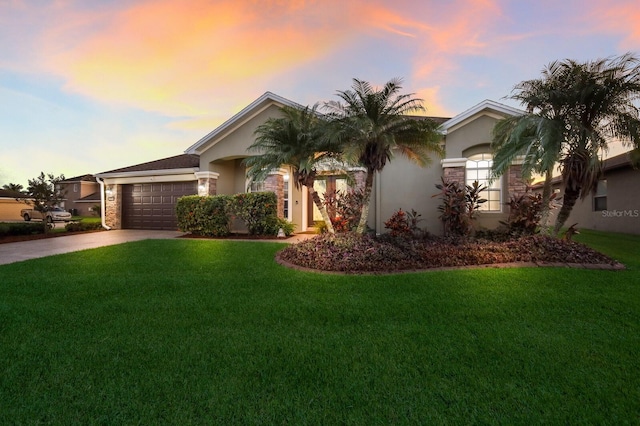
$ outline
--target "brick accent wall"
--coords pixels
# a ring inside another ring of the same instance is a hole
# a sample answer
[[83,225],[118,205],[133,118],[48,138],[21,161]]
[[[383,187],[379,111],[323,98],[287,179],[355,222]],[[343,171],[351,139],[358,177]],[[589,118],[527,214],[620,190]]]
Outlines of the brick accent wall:
[[105,221],[107,225],[114,229],[121,229],[122,223],[121,224],[122,202],[122,185],[106,185],[105,204]]
[[203,196],[213,195],[217,195],[217,179],[211,178],[198,178],[198,195]]
[[466,180],[465,175],[465,167],[449,167],[443,169],[443,176],[446,182],[451,182],[456,181],[464,184]]
[[354,189],[364,190],[365,186],[366,177],[367,175],[366,171],[358,170],[356,170],[351,172],[354,180]]
[[271,174],[265,179],[264,186],[264,190],[267,191],[274,192],[277,197],[277,214],[279,218],[284,218],[284,178],[282,174]]
[[513,195],[519,196],[525,193],[527,187],[525,182],[522,178],[522,165],[513,165],[509,167],[508,176],[508,195],[504,201],[506,202]]

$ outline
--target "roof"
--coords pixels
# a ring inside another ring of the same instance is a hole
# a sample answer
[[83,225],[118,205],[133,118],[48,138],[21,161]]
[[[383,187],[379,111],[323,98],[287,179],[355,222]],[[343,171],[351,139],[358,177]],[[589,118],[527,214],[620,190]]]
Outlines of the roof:
[[271,105],[275,104],[281,106],[288,106],[296,108],[304,108],[303,106],[271,92],[265,92],[265,93],[208,134],[203,137],[184,152],[188,154],[198,154],[202,152],[210,142],[223,133],[255,116]]
[[100,194],[99,192],[95,192],[91,194],[81,198],[77,200],[74,201],[76,202],[100,202]]
[[0,198],[7,198],[20,199],[31,198],[26,194],[15,191],[3,189],[0,189]]
[[481,112],[485,110],[490,110],[503,115],[513,116],[525,114],[525,111],[487,99],[446,121],[441,126],[441,130],[446,131]]
[[97,182],[95,176],[91,174],[87,174],[79,176],[78,176],[62,180],[60,183],[67,183],[83,181],[86,182]]
[[199,156],[192,154],[183,154],[162,159],[139,164],[100,173],[98,175],[117,173],[137,172],[159,170],[181,169],[194,168],[199,168]]

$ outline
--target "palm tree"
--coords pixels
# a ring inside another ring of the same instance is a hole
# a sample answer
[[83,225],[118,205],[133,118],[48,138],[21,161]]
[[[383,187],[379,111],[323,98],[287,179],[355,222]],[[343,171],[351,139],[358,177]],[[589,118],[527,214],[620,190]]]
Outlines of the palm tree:
[[522,177],[527,180],[531,178],[533,173],[543,174],[545,178],[543,188],[542,201],[543,209],[540,223],[542,230],[546,232],[551,198],[553,171],[560,157],[565,136],[564,113],[563,103],[559,99],[556,81],[553,76],[557,71],[559,63],[553,62],[543,72],[543,78],[538,80],[531,80],[522,82],[514,87],[514,94],[509,98],[518,100],[526,106],[527,113],[519,116],[508,117],[496,123],[493,132],[492,148],[495,153],[492,169],[494,177],[502,176],[511,166],[514,160],[518,158],[522,160]]
[[317,104],[312,107],[298,108],[286,106],[279,108],[283,115],[279,118],[270,118],[255,130],[256,140],[247,150],[260,153],[247,158],[243,162],[249,167],[248,176],[251,181],[263,181],[271,171],[285,165],[290,167],[293,175],[293,181],[296,188],[307,187],[314,203],[319,210],[326,224],[328,232],[333,234],[334,230],[327,211],[319,195],[314,189],[314,184],[317,173],[317,167],[325,163],[335,156],[335,151],[323,136],[322,125],[324,121],[317,111]]
[[561,84],[566,101],[567,119],[565,123],[567,136],[567,144],[566,151],[560,163],[564,189],[563,202],[553,231],[557,234],[568,218],[578,198],[584,199],[595,187],[601,175],[602,167],[600,156],[607,148],[610,141],[619,140],[638,149],[640,145],[640,114],[636,103],[640,97],[640,61],[630,53],[616,58],[601,59],[583,63],[567,60],[560,65]]
[[421,99],[415,98],[413,94],[400,94],[402,79],[392,79],[378,90],[365,81],[354,79],[351,90],[338,91],[337,95],[342,101],[332,101],[325,104],[331,124],[330,129],[330,139],[342,145],[342,153],[347,163],[363,165],[367,172],[365,183],[363,204],[359,222],[356,232],[362,235],[366,230],[372,186],[375,174],[381,171],[396,152],[405,156],[419,165],[424,166],[430,162],[430,154],[435,153],[442,155],[443,151],[440,145],[441,137],[434,122],[428,119],[417,119],[406,114],[424,111]]
[[494,162],[494,172],[498,174],[505,171],[517,155],[524,155],[523,173],[539,172],[545,174],[545,184],[543,196],[550,196],[550,178],[555,163],[559,162],[565,191],[562,205],[554,226],[554,234],[558,233],[568,218],[578,198],[585,198],[595,186],[601,175],[601,155],[611,141],[618,140],[632,144],[637,149],[640,145],[640,127],[639,112],[635,104],[640,94],[640,68],[638,59],[627,53],[617,58],[601,59],[591,62],[581,63],[571,60],[551,62],[543,72],[543,78],[523,82],[515,87],[516,94],[510,97],[521,101],[527,108],[527,114],[498,123],[494,131],[493,147],[497,150]]
[[24,187],[20,184],[10,183],[8,184],[4,184],[2,188],[2,189],[11,191],[21,193],[24,191]]

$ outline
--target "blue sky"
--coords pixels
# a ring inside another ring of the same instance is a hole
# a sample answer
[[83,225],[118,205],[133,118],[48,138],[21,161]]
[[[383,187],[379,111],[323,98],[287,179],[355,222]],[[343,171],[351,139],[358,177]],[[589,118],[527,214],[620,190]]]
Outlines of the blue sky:
[[178,154],[268,90],[304,105],[334,99],[335,91],[349,88],[354,76],[380,86],[393,77],[403,77],[405,93],[414,93],[424,99],[428,115],[453,116],[487,98],[518,107],[504,98],[519,81],[538,77],[543,66],[556,59],[588,60],[640,51],[640,4],[635,0],[537,0],[370,1],[360,0],[240,0],[218,1],[194,0],[114,0],[109,2],[78,0],[0,0],[0,185],[10,182],[24,184],[42,171],[70,177],[87,173],[95,173]]

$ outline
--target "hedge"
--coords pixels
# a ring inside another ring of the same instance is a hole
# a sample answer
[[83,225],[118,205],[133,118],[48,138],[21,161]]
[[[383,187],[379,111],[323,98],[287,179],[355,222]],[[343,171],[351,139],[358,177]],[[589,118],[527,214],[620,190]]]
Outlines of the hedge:
[[277,217],[277,198],[274,192],[259,192],[255,193],[243,193],[230,196],[223,195],[215,196],[185,196],[180,198],[177,203],[176,210],[179,230],[205,236],[225,236],[230,234],[232,219],[237,218],[243,221],[250,235],[277,235],[278,230],[282,228],[286,235],[291,235],[293,231],[293,224],[283,219]]
[[19,222],[13,223],[7,222],[5,223],[0,223],[0,236],[30,235],[37,234],[42,234],[45,230],[42,222],[34,223]]
[[229,235],[230,231],[231,219],[228,208],[233,197],[223,195],[215,196],[184,196],[178,199],[176,209],[179,230],[205,236],[224,236]]

